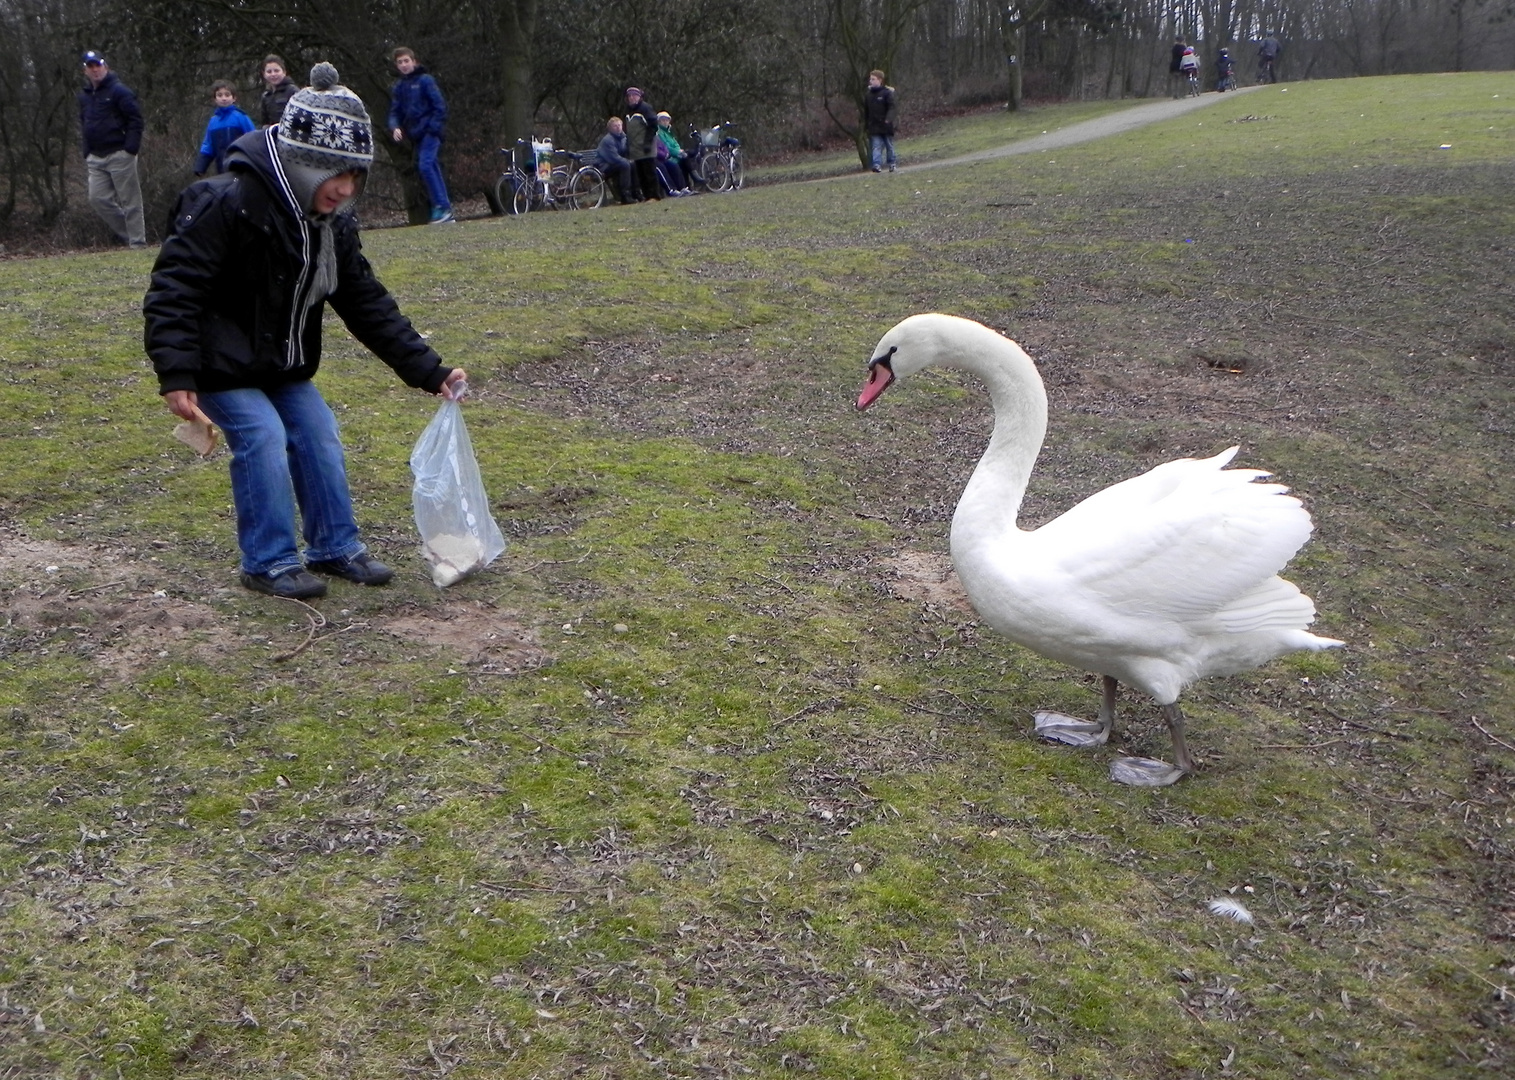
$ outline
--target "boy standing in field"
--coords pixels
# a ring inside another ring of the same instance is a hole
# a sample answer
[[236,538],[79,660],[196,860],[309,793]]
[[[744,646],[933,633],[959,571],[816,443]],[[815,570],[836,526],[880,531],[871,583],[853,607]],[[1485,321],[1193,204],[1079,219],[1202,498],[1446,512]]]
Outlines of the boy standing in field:
[[438,160],[447,118],[447,107],[436,81],[419,63],[413,51],[406,47],[399,47],[391,54],[401,77],[392,87],[388,126],[396,144],[409,138],[415,148],[417,168],[431,204],[431,225],[455,222],[444,177]]
[[217,174],[225,172],[225,155],[232,143],[242,135],[255,129],[253,122],[236,104],[235,92],[230,81],[218,80],[211,87],[216,108],[208,123],[194,171],[198,178],[211,169]]
[[866,132],[869,138],[871,166],[872,172],[879,173],[885,161],[890,172],[896,171],[896,157],[893,141],[895,131],[896,105],[894,88],[885,85],[885,73],[879,69],[869,72],[865,106]]
[[[144,301],[145,345],[169,411],[190,422],[212,421],[223,430],[232,455],[230,469],[244,587],[281,598],[304,599],[325,595],[327,584],[309,571],[367,585],[384,585],[393,572],[368,554],[355,520],[335,417],[312,381],[320,361],[322,314],[328,301],[355,337],[387,363],[408,384],[453,400],[466,372],[446,366],[406,319],[361,252],[357,222],[349,211],[373,162],[372,128],[361,99],[339,84],[337,69],[323,62],[311,70],[311,85],[292,96],[278,125],[242,137],[227,151],[227,173],[192,184],[180,195]],[[302,559],[295,528],[298,505],[306,544]]]

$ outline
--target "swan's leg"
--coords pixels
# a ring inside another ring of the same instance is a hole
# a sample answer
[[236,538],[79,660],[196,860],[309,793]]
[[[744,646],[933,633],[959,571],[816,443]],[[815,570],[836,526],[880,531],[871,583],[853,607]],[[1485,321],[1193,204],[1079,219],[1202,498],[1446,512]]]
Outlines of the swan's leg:
[[1118,683],[1113,677],[1103,676],[1102,699],[1097,722],[1091,723],[1056,713],[1039,712],[1034,715],[1035,733],[1041,737],[1080,747],[1102,745],[1106,743],[1113,727],[1115,704]]
[[1113,728],[1118,682],[1114,677],[1106,675],[1102,677],[1102,699],[1098,719],[1099,724],[1107,739]]
[[1183,731],[1185,721],[1180,707],[1175,703],[1160,707],[1171,734],[1176,765],[1150,758],[1121,757],[1112,761],[1110,771],[1111,779],[1124,784],[1147,787],[1158,787],[1171,785],[1195,770],[1185,743]]
[[1161,710],[1170,730],[1176,767],[1186,773],[1194,773],[1194,766],[1187,749],[1184,737],[1185,720],[1179,704],[1175,703],[1161,706]]

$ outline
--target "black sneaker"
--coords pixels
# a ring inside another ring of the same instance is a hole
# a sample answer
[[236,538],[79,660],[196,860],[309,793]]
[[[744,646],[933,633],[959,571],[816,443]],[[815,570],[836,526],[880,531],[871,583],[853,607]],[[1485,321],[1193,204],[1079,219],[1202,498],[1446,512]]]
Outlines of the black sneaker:
[[308,569],[321,574],[339,577],[357,584],[373,586],[385,585],[393,578],[393,570],[364,552],[346,560],[334,560],[316,561],[308,563]]
[[306,599],[324,596],[327,591],[327,584],[300,567],[296,567],[275,575],[242,572],[240,576],[241,583],[250,590],[272,596],[291,599]]

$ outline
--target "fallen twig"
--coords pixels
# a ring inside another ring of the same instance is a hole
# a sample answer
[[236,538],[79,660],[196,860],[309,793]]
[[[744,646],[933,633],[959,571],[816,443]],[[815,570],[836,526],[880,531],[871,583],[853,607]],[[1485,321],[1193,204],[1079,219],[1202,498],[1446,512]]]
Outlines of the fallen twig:
[[833,709],[841,704],[841,699],[837,697],[828,697],[811,703],[791,714],[776,721],[773,726],[777,727],[785,725],[823,709]]
[[911,710],[936,716],[957,720],[963,719],[962,715],[942,712],[920,706],[908,701],[880,693],[878,696],[901,705]]
[[1500,746],[1510,750],[1515,751],[1515,747],[1499,738],[1488,731],[1477,721],[1476,717],[1470,717],[1472,724],[1481,732],[1492,741]]
[[592,555],[594,549],[590,548],[578,558],[572,559],[548,560],[540,560],[520,569],[518,572],[525,573],[544,565],[559,565],[580,564]]
[[1342,743],[1342,739],[1333,739],[1324,742],[1309,744],[1267,744],[1256,747],[1257,749],[1270,750],[1314,750]]
[[72,590],[73,595],[82,595],[107,589],[121,586],[128,583],[123,580],[106,583],[82,589]]
[[288,652],[276,655],[270,659],[274,662],[285,662],[294,658],[309,647],[319,629],[326,625],[327,620],[321,612],[303,601],[288,597],[276,597],[297,604],[306,609],[307,615],[310,625],[306,636],[299,646]]
[[504,893],[508,892],[531,891],[570,894],[580,894],[600,891],[601,886],[577,887],[567,887],[544,885],[527,882],[495,882],[480,880],[476,884],[491,891]]

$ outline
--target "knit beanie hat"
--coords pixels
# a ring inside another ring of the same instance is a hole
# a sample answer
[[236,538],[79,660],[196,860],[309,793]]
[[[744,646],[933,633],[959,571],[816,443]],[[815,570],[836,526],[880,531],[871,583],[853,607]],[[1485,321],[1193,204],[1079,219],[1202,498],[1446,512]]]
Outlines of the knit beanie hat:
[[328,62],[317,63],[310,71],[310,86],[296,92],[290,99],[277,126],[276,153],[301,207],[309,211],[317,188],[328,178],[355,170],[366,175],[373,158],[373,139],[370,118],[359,96],[340,84],[337,69]]

